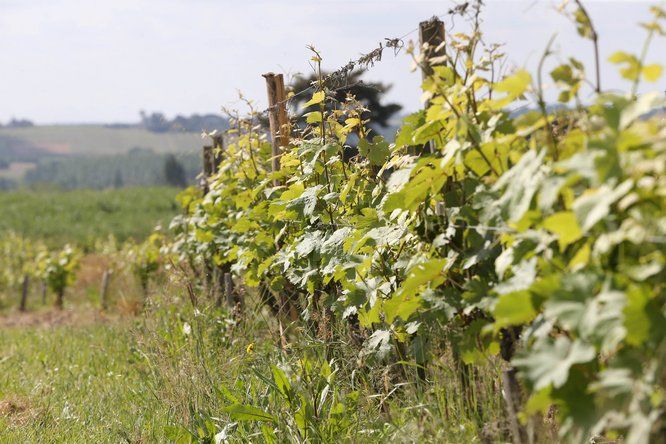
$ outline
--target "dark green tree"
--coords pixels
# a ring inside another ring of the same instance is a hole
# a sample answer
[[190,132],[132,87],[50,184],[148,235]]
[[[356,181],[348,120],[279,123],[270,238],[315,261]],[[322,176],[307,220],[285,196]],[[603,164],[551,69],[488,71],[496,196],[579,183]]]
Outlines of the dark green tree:
[[181,163],[179,162],[173,154],[169,154],[165,160],[165,164],[164,169],[165,179],[167,184],[173,186],[183,188],[187,186],[187,182],[185,170]]
[[[402,106],[396,103],[382,104],[383,95],[390,90],[391,86],[378,82],[361,82],[362,71],[356,71],[349,74],[345,81],[338,81],[337,84],[326,85],[335,92],[327,96],[335,100],[327,102],[327,107],[330,109],[343,103],[350,94],[368,110],[362,117],[370,120],[371,129],[385,128],[389,126],[391,117],[401,110]],[[309,100],[311,94],[302,94],[291,101],[294,113],[300,117],[309,112],[319,110],[318,105],[302,109],[302,104]],[[313,74],[308,77],[296,77],[291,84],[292,89],[296,94],[317,82],[317,76]],[[326,78],[326,72],[322,75]]]
[[120,169],[116,169],[114,177],[114,188],[122,188],[124,184],[122,173]]

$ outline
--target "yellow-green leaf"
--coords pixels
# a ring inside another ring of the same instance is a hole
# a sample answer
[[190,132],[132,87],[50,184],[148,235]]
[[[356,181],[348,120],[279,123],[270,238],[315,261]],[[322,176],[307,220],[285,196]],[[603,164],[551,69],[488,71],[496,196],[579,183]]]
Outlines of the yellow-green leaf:
[[583,268],[588,264],[590,256],[591,250],[590,243],[589,241],[583,245],[576,253],[569,263],[569,269],[574,272],[579,270]]
[[225,413],[229,414],[232,419],[239,421],[264,421],[275,422],[275,417],[254,406],[238,404],[234,404],[222,409]]
[[505,78],[495,86],[495,90],[499,92],[506,92],[509,96],[517,97],[525,92],[531,81],[531,75],[525,70],[520,70],[510,76]]
[[307,113],[306,116],[306,122],[309,124],[319,123],[322,122],[322,113],[318,111],[312,111],[314,112]]
[[656,82],[661,76],[663,68],[660,64],[651,64],[643,67],[642,70],[642,74],[645,79],[650,82]]
[[559,212],[552,215],[545,219],[543,223],[544,228],[559,237],[560,250],[581,238],[582,232],[574,213],[569,211],[565,212]]
[[324,101],[325,99],[325,94],[322,90],[318,92],[314,93],[312,97],[309,101],[304,104],[305,109],[306,108],[310,106],[318,104]]

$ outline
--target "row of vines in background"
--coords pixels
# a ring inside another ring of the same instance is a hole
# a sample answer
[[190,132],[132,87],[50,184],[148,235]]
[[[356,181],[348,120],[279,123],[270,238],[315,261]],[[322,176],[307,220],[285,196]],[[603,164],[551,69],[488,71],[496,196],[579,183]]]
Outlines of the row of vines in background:
[[[26,311],[29,297],[31,287],[39,292],[42,305],[46,304],[47,294],[54,294],[54,306],[60,310],[64,307],[65,293],[75,282],[85,252],[75,246],[68,244],[59,249],[48,248],[43,242],[7,231],[0,239],[0,306],[9,306],[18,305],[20,311]],[[162,235],[156,232],[139,244],[131,240],[119,245],[112,236],[106,240],[99,240],[88,254],[96,254],[102,257],[106,268],[100,284],[100,298],[101,308],[106,309],[109,302],[109,282],[114,273],[126,272],[135,277],[141,288],[144,302],[148,295],[148,286],[161,265],[160,248],[162,244]]]
[[[470,34],[448,35],[444,55],[430,61],[408,48],[417,65],[427,65],[429,74],[422,84],[426,108],[407,117],[392,144],[370,131],[366,110],[352,97],[333,104],[322,74],[306,107],[317,107],[306,116],[307,125],[294,125],[275,171],[271,165],[271,145],[255,114],[233,123],[206,195],[192,189],[179,196],[185,212],[170,224],[175,237],[161,252],[197,269],[213,266],[233,273],[237,282],[259,294],[280,322],[283,348],[289,340],[289,325],[301,325],[325,341],[335,339],[334,323],[343,323],[359,340],[359,360],[367,366],[400,361],[426,385],[434,351],[446,347],[467,372],[487,362],[502,362],[500,373],[513,442],[532,442],[536,417],[557,416],[560,435],[578,443],[597,436],[622,437],[634,444],[664,434],[666,363],[666,294],[664,290],[664,243],[666,239],[666,131],[663,92],[637,95],[639,81],[657,81],[663,68],[640,57],[618,51],[611,58],[629,84],[628,93],[604,92],[597,74],[593,97],[580,97],[588,75],[582,63],[571,58],[550,72],[550,82],[559,89],[559,100],[568,106],[557,112],[547,112],[544,95],[545,73],[517,70],[501,77],[498,73],[503,57],[496,46],[484,46],[476,12]],[[229,410],[232,418],[270,422],[271,414],[240,403]],[[573,14],[580,35],[596,42],[597,35],[585,10],[578,6]],[[644,25],[649,40],[662,34],[666,12],[654,6],[652,22]],[[537,111],[513,112],[531,98]],[[277,369],[275,384],[283,391],[284,378]],[[314,66],[321,66],[321,56],[314,51]]]

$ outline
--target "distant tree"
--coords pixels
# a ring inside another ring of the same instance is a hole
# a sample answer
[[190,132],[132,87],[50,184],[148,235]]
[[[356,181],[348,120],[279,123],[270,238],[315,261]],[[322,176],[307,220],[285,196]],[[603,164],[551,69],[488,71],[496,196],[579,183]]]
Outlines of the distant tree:
[[[361,82],[362,72],[356,71],[349,74],[346,83],[349,87],[344,87],[344,83],[338,86],[332,85],[335,90],[331,97],[340,103],[344,102],[348,95],[354,96],[368,111],[362,118],[370,120],[370,127],[375,129],[380,128],[385,128],[389,126],[391,117],[401,110],[402,106],[396,103],[383,104],[382,99],[385,93],[389,91],[392,86],[377,82]],[[309,100],[311,94],[304,94],[294,98],[291,102],[295,113],[301,117],[307,113],[318,110],[318,106],[312,106],[302,110],[302,104]],[[317,76],[313,74],[308,77],[296,77],[291,85],[294,92],[298,92],[307,88],[317,81]],[[327,106],[330,110],[334,106],[334,102],[327,102]]]
[[122,173],[120,169],[116,169],[114,177],[114,182],[113,184],[114,188],[122,188],[124,184]]
[[168,121],[163,113],[158,113],[154,112],[148,115],[143,111],[140,112],[142,126],[149,131],[154,132],[161,133],[169,131],[171,126],[170,122]]
[[188,117],[188,116],[177,115],[171,122],[171,130],[176,131],[197,132],[206,131],[210,132],[214,130],[222,131],[227,129],[229,126],[227,119],[221,116],[213,114],[206,114],[204,115],[194,114]]
[[165,160],[164,170],[165,178],[167,184],[173,186],[183,188],[187,186],[187,182],[185,170],[181,163],[179,162],[173,154],[169,154]]
[[229,126],[228,120],[221,116],[214,114],[207,114],[203,115],[195,114],[188,116],[178,115],[172,120],[167,119],[163,113],[155,112],[148,114],[141,110],[141,125],[149,131],[161,133],[166,132],[195,132],[219,130],[221,131],[226,130]]
[[8,122],[7,127],[14,128],[22,128],[31,127],[35,125],[32,121],[25,119],[17,119],[13,118]]

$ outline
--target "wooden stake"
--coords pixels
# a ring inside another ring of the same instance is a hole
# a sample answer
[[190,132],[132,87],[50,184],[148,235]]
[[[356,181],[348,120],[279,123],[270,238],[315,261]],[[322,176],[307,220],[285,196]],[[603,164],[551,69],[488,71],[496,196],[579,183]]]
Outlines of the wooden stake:
[[22,312],[25,312],[27,307],[27,299],[29,287],[29,276],[26,274],[23,279],[21,297],[19,310]]
[[526,433],[523,426],[519,423],[518,415],[521,403],[520,387],[516,378],[516,370],[513,368],[502,371],[502,394],[504,398],[510,429],[514,444],[522,444],[526,442]]
[[213,145],[205,145],[203,148],[202,156],[203,166],[203,173],[201,183],[201,187],[204,195],[208,193],[209,189],[209,185],[208,181],[213,172],[214,162],[213,149]]
[[217,173],[222,160],[222,153],[224,149],[224,141],[223,136],[221,134],[213,136],[213,153],[212,155],[213,159],[213,163],[212,167],[213,173]]
[[103,274],[100,292],[101,307],[105,312],[108,308],[108,292],[111,270],[105,270]]
[[46,305],[47,283],[43,280],[41,280],[41,293],[42,305]]
[[445,55],[445,51],[443,43],[445,42],[445,32],[444,23],[434,16],[432,19],[419,23],[419,32],[421,48],[421,52],[424,57],[421,67],[422,73],[424,79],[433,74],[433,66],[442,65],[445,63],[440,61],[431,63],[431,59]]
[[232,278],[232,274],[229,272],[225,272],[223,275],[223,279],[224,291],[226,299],[227,305],[232,309],[236,304],[236,300],[234,288],[234,283]]
[[[289,144],[289,134],[290,132],[286,106],[286,98],[283,75],[281,74],[268,73],[263,75],[266,80],[269,109],[269,120],[272,142],[272,171],[277,172],[280,168],[280,159],[282,148]],[[279,181],[274,181],[275,186],[279,185]]]
[[56,293],[56,298],[55,305],[56,309],[61,310],[64,308],[64,288],[60,288]]
[[[445,64],[442,62],[432,62],[431,59],[445,55],[445,49],[443,44],[445,41],[445,32],[444,23],[434,16],[431,20],[424,21],[419,24],[419,34],[421,49],[421,53],[423,57],[421,64],[422,77],[424,80],[433,74],[433,66]],[[434,153],[435,149],[432,141],[420,148],[420,154]],[[429,101],[425,103],[426,110],[429,106]]]

